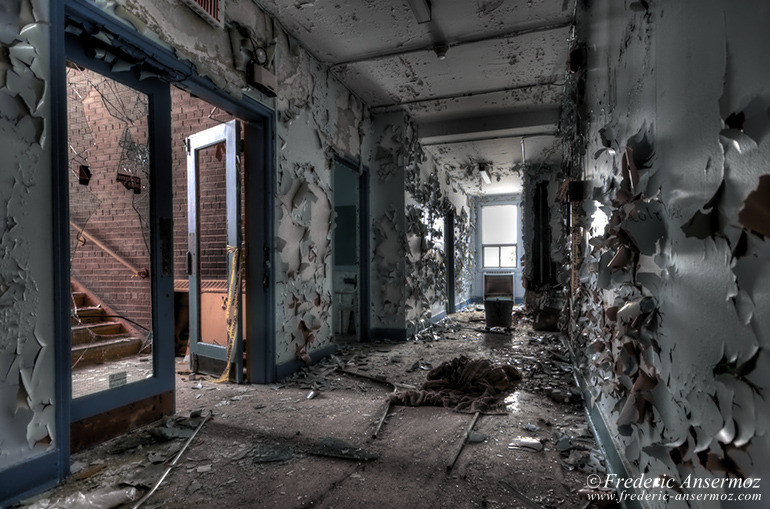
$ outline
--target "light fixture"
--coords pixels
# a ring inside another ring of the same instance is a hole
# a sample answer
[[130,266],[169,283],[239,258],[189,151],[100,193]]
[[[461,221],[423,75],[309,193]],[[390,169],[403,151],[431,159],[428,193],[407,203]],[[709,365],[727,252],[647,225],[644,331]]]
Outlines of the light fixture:
[[436,55],[439,60],[444,60],[449,49],[449,48],[448,44],[444,43],[440,44],[435,45],[433,49]]
[[254,49],[254,59],[258,65],[264,66],[267,62],[268,58],[267,53],[263,47],[259,46]]

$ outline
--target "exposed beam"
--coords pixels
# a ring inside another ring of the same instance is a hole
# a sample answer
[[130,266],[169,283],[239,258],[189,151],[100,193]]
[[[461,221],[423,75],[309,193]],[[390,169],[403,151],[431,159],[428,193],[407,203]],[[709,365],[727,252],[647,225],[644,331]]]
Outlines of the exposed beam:
[[559,121],[560,109],[559,105],[554,105],[535,110],[483,116],[458,118],[450,120],[444,120],[419,123],[418,128],[419,138],[423,144],[433,144],[453,141],[457,139],[467,140],[492,136],[501,137],[526,135],[532,132],[555,132]]
[[553,131],[539,132],[535,132],[519,135],[511,135],[489,136],[465,139],[458,139],[450,141],[445,141],[426,143],[421,143],[422,146],[430,146],[447,145],[465,143],[470,143],[480,141],[491,141],[505,139],[519,140],[523,139],[527,139],[535,137],[555,137],[557,133],[555,128]]
[[431,4],[430,0],[408,0],[411,9],[418,23],[422,24],[431,21]]
[[427,102],[456,99],[497,93],[501,93],[540,87],[557,86],[563,86],[552,79],[551,81],[545,82],[493,89],[439,96],[435,96],[387,104],[375,105],[370,107],[371,111],[380,110],[386,110],[403,106],[423,103]]
[[[462,39],[446,43],[449,49],[455,47],[489,41],[508,39],[525,35],[556,30],[572,26],[573,21],[570,17],[570,19],[540,26],[517,30],[493,36],[479,36]],[[375,54],[367,55],[329,64],[331,68],[365,62],[377,61],[395,57],[418,53],[429,52],[434,52],[435,44],[428,45],[409,49],[402,49],[386,50]]]

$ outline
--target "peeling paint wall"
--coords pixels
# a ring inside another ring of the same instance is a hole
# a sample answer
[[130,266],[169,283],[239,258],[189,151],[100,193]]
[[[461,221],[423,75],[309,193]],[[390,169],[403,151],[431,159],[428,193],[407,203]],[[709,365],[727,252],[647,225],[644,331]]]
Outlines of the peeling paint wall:
[[276,287],[277,360],[279,364],[293,359],[295,355],[328,345],[332,338],[332,251],[331,247],[333,216],[332,196],[334,151],[368,165],[368,153],[361,151],[364,140],[371,135],[371,121],[365,106],[287,35],[283,34],[277,42],[279,93],[276,103],[279,122],[277,132],[279,146],[277,176],[278,197],[276,215],[277,246]]
[[398,113],[374,115],[373,122],[374,139],[373,156],[370,167],[370,201],[372,258],[371,263],[371,324],[374,329],[392,329],[403,330],[405,326],[405,259],[406,255],[405,186],[405,169],[408,159],[407,140],[412,137],[407,117]]
[[583,178],[590,182],[580,210],[579,281],[573,312],[572,339],[595,400],[633,473],[682,479],[691,473],[697,476],[767,476],[769,408],[765,393],[770,383],[770,314],[770,249],[761,217],[768,218],[767,189],[759,183],[770,171],[770,88],[770,68],[764,64],[764,50],[770,42],[764,21],[770,16],[770,6],[760,1],[726,5],[722,2],[602,2],[579,11],[580,36],[588,46],[588,61],[584,101],[577,92],[581,125],[573,137],[573,158],[582,155]]
[[53,333],[53,253],[50,247],[52,239],[51,178],[49,61],[47,51],[49,44],[49,4],[43,1],[9,1],[0,6],[0,149],[4,157],[0,169],[0,311],[2,330],[0,337],[0,471],[52,449],[57,439],[54,432],[55,422]]
[[[413,164],[407,166],[405,174],[406,188],[406,242],[407,246],[406,269],[406,285],[407,329],[412,333],[425,327],[430,319],[446,311],[447,296],[447,253],[445,225],[445,217],[451,211],[460,219],[461,235],[465,235],[468,201],[465,195],[455,190],[448,174],[440,171],[433,157],[425,154],[418,144],[413,147],[415,154]],[[464,264],[466,260],[465,237],[460,240],[460,276],[464,273]],[[454,302],[463,302],[463,286]]]

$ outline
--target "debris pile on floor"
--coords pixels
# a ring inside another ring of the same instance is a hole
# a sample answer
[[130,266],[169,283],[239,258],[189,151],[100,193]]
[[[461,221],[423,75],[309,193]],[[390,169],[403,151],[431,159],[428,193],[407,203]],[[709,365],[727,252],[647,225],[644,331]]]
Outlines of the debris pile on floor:
[[515,367],[505,364],[496,366],[488,359],[470,359],[464,355],[443,363],[428,372],[426,381],[419,390],[408,390],[391,395],[391,400],[396,404],[408,406],[441,406],[465,413],[506,413],[503,397],[511,391],[515,383],[523,378]]

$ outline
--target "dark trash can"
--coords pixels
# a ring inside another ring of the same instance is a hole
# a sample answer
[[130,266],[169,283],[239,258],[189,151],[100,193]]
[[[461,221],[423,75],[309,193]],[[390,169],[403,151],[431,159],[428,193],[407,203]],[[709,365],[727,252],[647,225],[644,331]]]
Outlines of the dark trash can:
[[510,328],[512,324],[512,317],[513,299],[509,297],[490,297],[485,299],[484,304],[486,323],[486,328],[499,327]]

